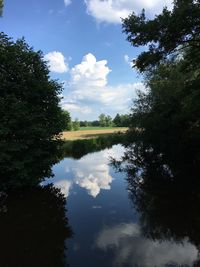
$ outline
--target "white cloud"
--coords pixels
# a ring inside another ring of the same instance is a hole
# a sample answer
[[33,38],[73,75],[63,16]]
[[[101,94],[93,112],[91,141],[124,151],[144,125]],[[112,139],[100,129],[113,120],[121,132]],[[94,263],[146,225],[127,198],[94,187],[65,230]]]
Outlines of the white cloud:
[[80,118],[82,114],[86,113],[91,114],[97,118],[100,113],[106,113],[111,115],[115,115],[118,112],[124,113],[129,111],[132,99],[136,94],[136,89],[143,89],[144,85],[141,83],[125,84],[121,84],[116,86],[112,86],[108,85],[108,74],[112,71],[107,65],[107,60],[103,60],[97,61],[96,57],[90,53],[83,58],[80,64],[78,64],[71,69],[71,80],[67,86],[67,92],[62,102],[62,107],[71,111],[76,112],[74,116]]
[[64,0],[65,7],[66,6],[67,6],[71,4],[71,0]]
[[121,23],[121,18],[124,18],[134,11],[134,12],[138,13],[139,12],[144,8],[148,11],[154,14],[156,13],[156,14],[160,13],[160,12],[164,6],[171,8],[171,6],[172,0],[135,0],[136,1],[130,0],[85,0],[85,1],[87,8],[87,12],[92,16],[99,22],[117,23]]
[[84,86],[88,86],[93,87],[91,86],[100,87],[105,86],[107,82],[107,76],[110,71],[112,71],[105,65],[107,65],[107,61],[105,60],[97,61],[94,55],[90,53],[83,57],[83,58],[81,63],[72,68],[71,72],[72,80],[72,84]]
[[58,73],[64,73],[68,71],[68,65],[65,61],[65,58],[62,53],[57,51],[52,51],[54,52],[50,52],[44,56],[44,60],[48,62],[48,64],[47,62],[50,71]]
[[62,107],[64,110],[68,110],[70,112],[78,112],[86,114],[88,114],[92,112],[91,108],[90,108],[87,106],[80,106],[74,103],[70,103],[63,101],[62,103]]
[[198,257],[198,251],[196,247],[187,241],[186,237],[182,242],[162,241],[163,242],[155,241],[143,237],[140,228],[138,224],[130,223],[121,224],[110,227],[104,228],[99,234],[97,238],[96,243],[97,247],[105,250],[113,248],[114,252],[114,264],[120,267],[125,265],[136,266],[150,267],[155,266],[164,267],[168,264],[173,264],[177,266],[191,266]]

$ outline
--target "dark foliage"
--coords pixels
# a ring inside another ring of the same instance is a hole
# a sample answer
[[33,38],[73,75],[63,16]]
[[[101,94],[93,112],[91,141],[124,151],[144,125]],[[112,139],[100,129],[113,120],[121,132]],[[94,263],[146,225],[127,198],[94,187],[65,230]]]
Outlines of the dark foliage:
[[127,18],[123,20],[123,31],[128,35],[127,40],[134,46],[141,46],[148,45],[149,47],[148,51],[141,53],[136,60],[135,64],[139,71],[145,71],[159,64],[161,60],[166,59],[168,55],[176,51],[182,47],[179,46],[185,46],[183,47],[191,46],[194,50],[198,52],[200,48],[200,4],[199,0],[175,0],[173,10],[169,11],[165,8],[162,13],[151,20],[146,19],[144,9],[139,16],[133,13]]
[[1,266],[8,267],[56,267],[68,267],[66,255],[66,239],[72,235],[72,231],[68,225],[68,221],[66,215],[66,200],[59,190],[50,185],[43,187],[38,187],[25,191],[18,191],[18,193],[7,196],[5,194],[1,194],[0,205],[1,210],[0,215],[0,231],[1,239],[0,248]]
[[117,114],[113,120],[114,125],[118,127],[129,127],[130,125],[130,115],[125,115],[127,114],[121,115],[117,113]]
[[[200,1],[184,0],[176,0],[172,11],[163,10],[162,14],[157,16],[152,20],[146,20],[144,10],[140,16],[133,14],[123,21],[124,30],[128,35],[128,40],[135,46],[145,45],[150,43],[148,51],[140,54],[135,63],[138,70],[145,75],[145,83],[148,89],[145,93],[140,92],[132,107],[131,126],[129,133],[129,144],[123,160],[119,162],[113,162],[118,169],[126,172],[130,197],[139,212],[140,220],[144,235],[155,240],[173,240],[180,241],[187,237],[199,250],[200,246],[199,226],[200,222],[199,210],[200,206],[200,183],[199,176],[200,154],[200,47]],[[195,262],[194,266],[199,266],[199,262]]]
[[59,106],[60,97],[58,96],[62,89],[60,85],[54,81],[49,79],[49,72],[45,62],[43,61],[41,52],[35,52],[27,45],[23,39],[14,42],[4,34],[2,32],[0,35],[0,132],[0,180],[1,190],[17,188],[24,186],[32,186],[37,184],[42,180],[44,176],[51,176],[51,165],[55,163],[57,159],[56,155],[58,151],[59,141],[59,134],[62,130],[64,125],[65,119]]
[[116,144],[126,144],[126,135],[121,133],[115,133],[117,134],[113,134],[102,136],[97,138],[80,140],[70,141],[65,141],[64,145],[63,146],[63,157],[71,157],[77,159],[79,159],[85,155],[89,153],[90,153],[102,150],[106,148],[109,148]]

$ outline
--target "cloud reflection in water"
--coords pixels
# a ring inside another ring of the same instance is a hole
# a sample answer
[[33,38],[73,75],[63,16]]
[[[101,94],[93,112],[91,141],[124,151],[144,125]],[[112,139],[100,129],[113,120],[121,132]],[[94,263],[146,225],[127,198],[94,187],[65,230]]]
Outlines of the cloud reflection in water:
[[136,267],[134,266],[150,267],[154,266],[159,267],[164,267],[169,265],[172,266],[191,266],[198,257],[198,251],[196,247],[190,243],[185,239],[178,243],[170,241],[155,241],[146,238],[142,236],[140,228],[138,224],[130,223],[124,224],[119,224],[112,227],[108,227],[103,229],[99,234],[96,241],[96,246],[101,249],[105,251],[110,249],[115,251],[114,254],[114,265],[123,266],[127,266]]
[[109,163],[110,157],[120,158],[123,155],[124,149],[121,145],[115,145],[110,149],[106,149],[102,151],[86,155],[79,160],[70,160],[70,165],[65,166],[65,172],[69,175],[71,179],[69,181],[68,179],[56,180],[54,183],[55,186],[61,189],[62,193],[67,197],[69,194],[70,189],[72,189],[74,183],[87,190],[88,194],[95,198],[99,194],[102,189],[106,190],[110,190],[113,178],[110,174]]

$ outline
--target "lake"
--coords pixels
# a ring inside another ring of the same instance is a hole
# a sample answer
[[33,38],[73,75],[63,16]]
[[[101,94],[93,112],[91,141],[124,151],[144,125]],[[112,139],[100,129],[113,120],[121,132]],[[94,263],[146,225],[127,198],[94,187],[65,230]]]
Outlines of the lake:
[[119,159],[123,156],[125,148],[118,144],[104,150],[87,154],[78,159],[71,157],[66,157],[53,167],[54,176],[43,183],[44,187],[36,190],[32,193],[22,194],[11,200],[8,205],[1,208],[6,214],[1,221],[1,259],[2,267],[40,266],[101,267],[121,266],[126,267],[162,267],[193,266],[198,259],[198,250],[196,245],[190,241],[187,235],[177,239],[169,235],[168,238],[153,237],[145,235],[141,220],[141,216],[132,199],[128,181],[125,173],[117,171],[110,163],[112,158]]

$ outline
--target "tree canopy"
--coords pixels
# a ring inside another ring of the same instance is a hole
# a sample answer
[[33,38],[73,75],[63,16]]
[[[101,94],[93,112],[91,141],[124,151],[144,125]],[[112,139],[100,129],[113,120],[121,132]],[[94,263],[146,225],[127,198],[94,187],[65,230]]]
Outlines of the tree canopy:
[[0,82],[1,86],[0,91],[0,169],[1,187],[5,189],[37,184],[45,176],[51,175],[51,165],[56,162],[56,153],[59,142],[59,133],[63,130],[65,119],[59,106],[60,99],[59,95],[63,87],[55,81],[49,79],[49,71],[46,64],[43,60],[43,56],[41,51],[36,52],[22,39],[15,42],[3,33],[0,33]]
[[[200,152],[200,34],[200,10],[199,1],[185,0],[175,0],[173,11],[169,11],[165,8],[162,13],[151,20],[146,19],[144,11],[138,16],[133,14],[123,21],[123,29],[128,35],[128,40],[135,46],[149,45],[147,51],[141,53],[134,63],[137,68],[145,77],[146,91],[140,92],[132,105],[131,126],[129,133],[129,141],[124,156],[120,161],[112,161],[118,169],[126,172],[127,176],[129,195],[139,213],[140,222],[144,235],[160,242],[165,239],[180,241],[186,237],[199,248],[200,241],[199,230],[199,220],[198,213],[200,201],[199,194],[200,183],[199,176]],[[194,265],[199,267],[199,259]]]
[[[145,20],[144,10],[140,16],[133,14],[128,18],[124,20],[124,29],[128,35],[128,39],[134,46],[144,45],[150,42],[149,50],[141,54],[136,61],[136,66],[145,76],[145,83],[148,89],[145,93],[140,92],[132,108],[132,130],[140,128],[139,137],[141,140],[146,143],[146,147],[153,147],[162,153],[169,154],[174,158],[189,152],[197,160],[199,156],[200,140],[200,62],[200,30],[199,1],[176,0],[172,11],[163,10],[162,14],[157,16],[152,20]],[[176,151],[173,146],[179,147]]]
[[170,11],[164,8],[161,14],[156,16],[154,19],[147,19],[145,15],[144,9],[138,17],[134,12],[127,18],[123,20],[123,30],[127,35],[127,40],[134,46],[143,46],[148,45],[148,51],[142,52],[135,61],[135,65],[140,71],[144,71],[158,64],[162,60],[167,58],[169,54],[181,49],[181,46],[186,47],[192,47],[192,49],[198,52],[200,49],[200,1],[192,0],[175,0],[173,10]]

